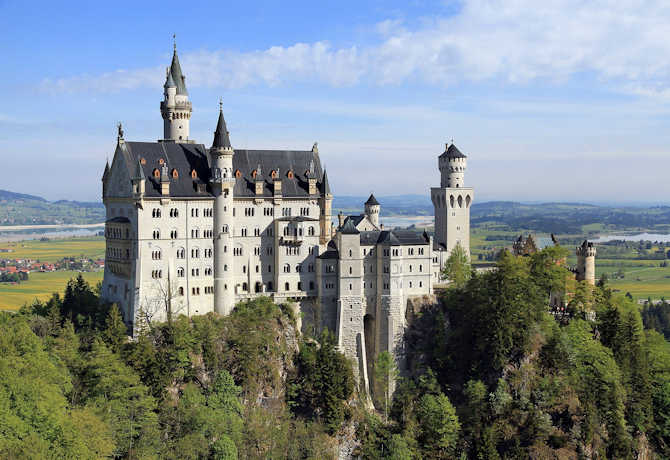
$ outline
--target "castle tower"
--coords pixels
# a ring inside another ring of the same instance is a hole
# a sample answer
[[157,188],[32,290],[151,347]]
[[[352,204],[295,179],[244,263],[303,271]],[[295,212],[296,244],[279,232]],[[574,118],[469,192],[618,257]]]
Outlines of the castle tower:
[[232,311],[235,302],[233,282],[233,269],[234,265],[233,256],[233,189],[235,182],[233,170],[233,151],[222,110],[222,106],[220,102],[220,111],[212,146],[210,150],[212,173],[211,185],[214,196],[213,220],[214,236],[213,248],[214,264],[214,309],[218,314],[227,315]]
[[474,188],[464,186],[464,176],[467,165],[467,157],[452,143],[447,143],[444,151],[438,158],[438,165],[441,175],[441,183],[440,187],[431,188],[431,199],[434,205],[435,219],[435,237],[433,243],[434,249],[450,252],[458,243],[469,253],[470,247],[470,209],[474,196]]
[[576,277],[577,281],[587,281],[590,285],[595,285],[595,263],[596,249],[593,243],[585,240],[582,244],[576,248],[577,262],[577,270]]
[[365,214],[373,225],[379,229],[379,220],[380,208],[381,208],[380,204],[376,199],[372,193],[365,203]]
[[175,44],[171,65],[166,71],[166,81],[164,85],[164,99],[160,105],[161,113],[164,120],[164,140],[171,140],[177,142],[188,142],[190,133],[190,121],[192,110],[185,84],[185,78],[182,73],[178,58]]
[[329,184],[327,172],[324,170],[320,188],[321,196],[319,205],[323,211],[320,216],[320,244],[323,245],[327,244],[330,240],[332,236],[332,206],[333,196]]

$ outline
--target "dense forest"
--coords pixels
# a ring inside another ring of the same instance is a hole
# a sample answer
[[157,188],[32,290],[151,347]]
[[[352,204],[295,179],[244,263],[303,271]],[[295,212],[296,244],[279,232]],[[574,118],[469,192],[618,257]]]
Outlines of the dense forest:
[[[639,308],[624,297],[613,295],[604,282],[593,288],[581,283],[570,289],[568,308],[555,317],[546,310],[550,292],[564,291],[569,273],[562,265],[565,252],[553,246],[526,258],[503,253],[495,271],[478,274],[457,269],[456,280],[437,302],[409,315],[400,371],[383,353],[375,364],[374,395],[358,394],[349,361],[337,351],[335,338],[328,330],[315,337],[299,333],[292,308],[264,298],[239,304],[230,316],[175,317],[164,323],[143,323],[137,336],[130,342],[117,307],[99,303],[97,291],[80,278],[69,282],[64,296],[27,306],[18,313],[0,315],[0,458],[42,458],[319,459],[336,458],[338,450],[363,459],[587,459],[670,458],[670,343],[655,329],[645,329]],[[667,328],[667,322],[644,320],[650,328]],[[386,391],[395,377],[395,393]]]

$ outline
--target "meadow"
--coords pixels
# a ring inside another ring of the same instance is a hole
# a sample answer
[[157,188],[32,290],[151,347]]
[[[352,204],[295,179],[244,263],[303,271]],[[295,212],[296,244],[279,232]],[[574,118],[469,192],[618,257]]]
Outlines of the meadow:
[[105,242],[104,237],[98,236],[94,237],[78,237],[59,239],[51,239],[47,241],[33,240],[28,240],[16,242],[4,242],[0,243],[0,248],[6,248],[11,249],[15,252],[5,253],[0,253],[0,258],[13,259],[21,259],[25,258],[38,260],[42,262],[55,262],[65,257],[73,257],[82,256],[87,258],[96,259],[104,258],[105,246]]
[[[51,297],[52,293],[56,292],[63,295],[68,281],[72,278],[78,276],[78,272],[74,271],[57,271],[55,272],[34,272],[29,275],[29,280],[18,284],[0,283],[0,310],[17,310],[25,304],[29,304],[36,299],[45,300]],[[81,275],[94,287],[103,277],[103,271],[97,272],[86,272]]]

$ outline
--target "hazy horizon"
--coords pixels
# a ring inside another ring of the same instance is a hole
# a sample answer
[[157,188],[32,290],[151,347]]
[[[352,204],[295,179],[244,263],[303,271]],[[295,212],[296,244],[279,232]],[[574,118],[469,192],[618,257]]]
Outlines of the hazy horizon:
[[316,140],[335,194],[429,194],[429,187],[439,185],[437,157],[451,138],[468,157],[465,185],[475,187],[475,201],[554,201],[600,203],[669,203],[670,133],[670,12],[660,0],[648,0],[642,8],[635,2],[518,1],[466,0],[437,2],[339,2],[333,5],[299,2],[288,4],[196,4],[183,9],[179,3],[77,3],[0,4],[3,38],[0,43],[5,69],[0,78],[4,91],[0,119],[0,186],[11,191],[82,201],[99,201],[105,159],[114,155],[117,122],[122,120],[127,140],[148,141],[162,138],[162,121],[159,111],[165,67],[169,65],[174,33],[193,108],[190,137],[209,146],[221,95],[233,145],[239,148],[309,149]]

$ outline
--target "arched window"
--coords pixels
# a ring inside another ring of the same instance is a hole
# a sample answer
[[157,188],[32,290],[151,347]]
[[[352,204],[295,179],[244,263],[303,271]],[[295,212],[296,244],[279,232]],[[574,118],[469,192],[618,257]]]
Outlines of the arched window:
[[462,208],[463,204],[463,198],[460,194],[458,197],[458,204],[459,208]]
[[192,179],[196,179],[198,177],[197,174],[196,170],[194,168],[191,172],[191,175]]
[[315,230],[313,226],[310,226],[308,229],[308,235],[310,236],[314,236],[315,234]]
[[153,176],[158,179],[160,176],[160,172],[156,167],[153,171]]
[[471,202],[471,198],[470,195],[467,195],[466,198],[466,207],[469,207]]
[[246,282],[245,281],[242,285],[242,289],[245,293],[248,289],[248,286]]
[[450,195],[450,207],[454,208],[455,199],[453,195]]
[[290,273],[291,269],[289,264],[288,263],[284,265],[284,273]]
[[180,277],[184,277],[184,268],[182,267],[178,267],[177,270],[177,276]]
[[178,173],[177,169],[173,169],[172,172],[172,177],[175,179],[179,178],[178,177]]
[[286,282],[285,285],[285,291],[289,291],[290,289],[290,287],[288,282]]
[[184,288],[179,286],[178,291],[179,296],[183,296],[184,294]]

